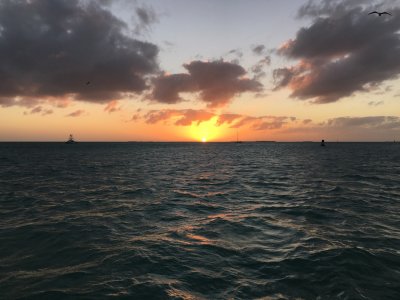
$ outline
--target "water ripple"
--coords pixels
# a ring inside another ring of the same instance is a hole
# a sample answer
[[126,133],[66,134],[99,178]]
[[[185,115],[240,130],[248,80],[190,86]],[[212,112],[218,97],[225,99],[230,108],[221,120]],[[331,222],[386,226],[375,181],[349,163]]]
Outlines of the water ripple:
[[279,299],[400,299],[400,159],[398,145],[386,143],[333,143],[323,149],[312,143],[246,143],[242,144],[138,143],[81,143],[74,145],[51,143],[1,143],[0,148],[0,294],[2,299]]

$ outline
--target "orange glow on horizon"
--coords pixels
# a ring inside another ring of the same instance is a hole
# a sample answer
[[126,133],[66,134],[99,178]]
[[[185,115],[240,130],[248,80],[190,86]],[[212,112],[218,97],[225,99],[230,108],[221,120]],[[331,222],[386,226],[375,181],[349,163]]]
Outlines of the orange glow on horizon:
[[205,142],[210,141],[214,141],[219,139],[224,136],[225,132],[224,128],[215,125],[218,117],[214,117],[208,121],[201,122],[200,124],[196,123],[192,123],[192,125],[187,127],[187,136],[191,139],[197,141]]

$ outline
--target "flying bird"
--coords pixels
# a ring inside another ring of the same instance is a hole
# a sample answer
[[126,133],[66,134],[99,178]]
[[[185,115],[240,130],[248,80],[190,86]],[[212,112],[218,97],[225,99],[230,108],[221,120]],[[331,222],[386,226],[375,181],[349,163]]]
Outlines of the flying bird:
[[385,14],[392,16],[391,15],[391,14],[387,12],[380,12],[375,11],[371,12],[367,15],[375,14],[375,13],[379,15],[377,16],[381,16]]
[[87,80],[86,85],[89,85],[90,83],[90,81],[88,81]]

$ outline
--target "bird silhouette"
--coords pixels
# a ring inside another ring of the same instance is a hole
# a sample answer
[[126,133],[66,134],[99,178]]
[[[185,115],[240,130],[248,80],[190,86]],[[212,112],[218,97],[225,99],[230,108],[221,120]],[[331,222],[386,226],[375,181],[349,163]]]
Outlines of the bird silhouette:
[[90,81],[88,81],[87,80],[86,85],[89,85],[90,83]]
[[374,14],[378,14],[378,16],[382,16],[382,15],[386,14],[391,16],[391,14],[387,12],[382,12],[372,11],[374,12],[370,12],[368,15]]

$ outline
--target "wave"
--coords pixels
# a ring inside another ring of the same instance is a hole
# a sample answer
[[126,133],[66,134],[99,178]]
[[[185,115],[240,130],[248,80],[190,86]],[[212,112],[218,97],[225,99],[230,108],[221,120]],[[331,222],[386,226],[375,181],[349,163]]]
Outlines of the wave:
[[41,146],[14,144],[0,147],[0,298],[9,299],[285,299],[400,299],[399,272],[400,268],[399,235],[400,201],[397,150],[384,144],[343,144],[322,153],[319,147],[301,143],[245,143],[238,147],[233,144],[111,144],[81,144],[75,149],[49,143]]

